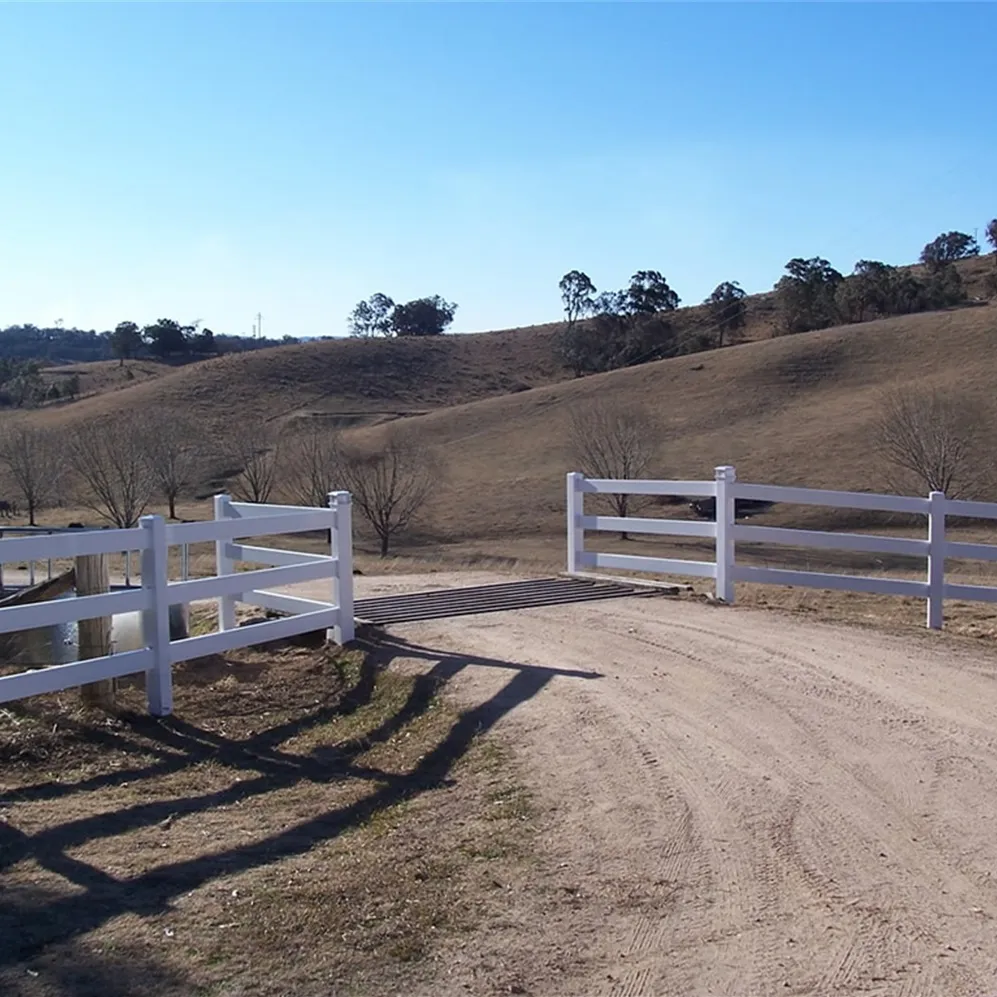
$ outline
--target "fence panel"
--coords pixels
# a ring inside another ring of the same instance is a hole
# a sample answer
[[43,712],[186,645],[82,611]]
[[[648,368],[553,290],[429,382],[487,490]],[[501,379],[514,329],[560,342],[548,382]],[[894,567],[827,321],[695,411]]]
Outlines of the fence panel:
[[[142,588],[0,609],[0,633],[35,629],[90,618],[141,612],[143,649],[0,677],[0,703],[144,671],[150,712],[161,716],[172,711],[172,663],[322,628],[332,632],[343,644],[354,638],[351,497],[342,492],[330,494],[330,508],[282,506],[255,507],[216,495],[214,521],[166,525],[159,516],[144,517],[140,529],[70,532],[0,541],[0,563],[140,550],[142,558]],[[169,607],[217,597],[222,607],[219,632],[170,642]],[[169,546],[214,541],[218,574],[210,578],[169,582],[168,573]],[[332,553],[319,555],[232,543],[236,538],[330,530],[332,537]],[[267,586],[296,584],[316,580],[329,580],[333,602],[322,602],[266,590]],[[235,604],[238,600],[293,615],[289,618],[236,628]],[[235,572],[235,561],[246,559],[273,566],[253,571]]]
[[[737,483],[734,467],[717,467],[712,481],[686,482],[591,480],[576,472],[568,474],[568,573],[576,573],[580,568],[597,567],[716,578],[715,597],[732,604],[737,581],[873,593],[926,599],[926,626],[939,630],[944,623],[943,602],[947,598],[997,603],[997,587],[946,583],[945,560],[957,558],[997,561],[997,545],[948,541],[946,534],[946,516],[997,519],[997,503],[949,500],[940,492],[932,492],[927,498],[782,486]],[[736,499],[925,515],[928,533],[925,539],[742,525],[735,524]],[[804,547],[924,558],[924,581],[741,565],[736,564],[736,543]],[[585,493],[610,494],[672,494],[716,496],[716,523],[630,517],[585,516],[583,506]],[[707,562],[590,552],[585,549],[585,530],[716,538],[714,562]]]
[[339,624],[339,608],[327,608],[320,611],[297,615],[290,618],[256,623],[230,630],[220,631],[172,642],[170,646],[170,662],[175,663],[193,658],[222,653],[236,648],[283,639],[297,634],[332,628]]
[[52,665],[37,669],[0,677],[0,702],[8,702],[36,695],[54,692],[82,685],[145,671],[153,666],[153,651],[147,648],[128,652],[59,665]]

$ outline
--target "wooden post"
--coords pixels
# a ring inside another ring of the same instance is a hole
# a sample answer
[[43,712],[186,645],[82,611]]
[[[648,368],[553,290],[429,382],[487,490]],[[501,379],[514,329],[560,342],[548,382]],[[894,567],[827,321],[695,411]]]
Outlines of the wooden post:
[[[110,591],[108,562],[105,554],[78,556],[75,563],[76,596],[103,594]],[[79,661],[106,656],[110,653],[111,621],[109,617],[78,620]],[[107,709],[114,707],[114,679],[107,679],[81,686],[81,698],[84,705]]]

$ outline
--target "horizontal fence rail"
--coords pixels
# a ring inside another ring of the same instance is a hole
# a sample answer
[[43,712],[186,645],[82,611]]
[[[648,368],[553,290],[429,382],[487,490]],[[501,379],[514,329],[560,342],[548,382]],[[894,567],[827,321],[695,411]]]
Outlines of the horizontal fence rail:
[[[736,581],[850,591],[926,599],[928,628],[943,627],[943,601],[949,599],[997,603],[997,587],[945,582],[945,561],[951,559],[997,561],[997,545],[946,541],[946,517],[997,519],[997,503],[947,499],[943,493],[933,492],[927,498],[782,486],[737,483],[734,467],[716,467],[713,481],[619,481],[611,479],[588,479],[576,471],[567,476],[567,562],[569,574],[589,567],[715,578],[715,597],[728,603],[734,603]],[[922,515],[927,519],[927,537],[922,539],[736,524],[734,515],[738,500],[753,500],[775,504],[792,504]],[[924,581],[743,565],[736,563],[736,544],[801,547],[922,558],[926,563]],[[587,495],[663,495],[714,498],[714,522],[585,514],[583,498]],[[585,549],[585,531],[714,539],[714,560],[703,561],[593,552]]]
[[[143,648],[0,676],[0,703],[123,676],[145,673],[149,712],[165,716],[172,711],[172,665],[177,662],[323,629],[341,644],[354,638],[351,499],[347,492],[331,493],[328,508],[263,505],[233,502],[225,495],[215,497],[215,518],[207,522],[166,524],[160,516],[144,516],[138,529],[77,531],[0,540],[0,564],[136,551],[141,553],[141,587],[0,608],[0,635],[14,635],[91,618],[140,613]],[[169,607],[214,599],[219,605],[219,631],[170,641]],[[190,580],[183,565],[184,581],[168,581],[168,548],[180,545],[185,553],[192,543],[215,542],[216,575]],[[235,539],[312,532],[330,534],[329,554],[316,554],[235,543]],[[330,584],[329,602],[301,598],[269,589],[324,579]],[[235,610],[238,602],[286,614],[290,617],[237,627]],[[267,565],[258,570],[236,571],[239,562]]]

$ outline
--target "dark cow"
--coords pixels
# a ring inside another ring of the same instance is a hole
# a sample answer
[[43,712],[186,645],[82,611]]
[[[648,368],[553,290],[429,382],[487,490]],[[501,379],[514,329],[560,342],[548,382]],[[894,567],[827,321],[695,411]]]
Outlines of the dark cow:
[[18,509],[15,503],[7,500],[0,500],[0,518],[9,519],[18,514]]
[[[735,499],[735,519],[747,518],[771,508],[774,503],[770,501],[743,499]],[[712,520],[716,518],[716,499],[711,497],[706,499],[694,500],[689,503],[690,509],[702,518]]]

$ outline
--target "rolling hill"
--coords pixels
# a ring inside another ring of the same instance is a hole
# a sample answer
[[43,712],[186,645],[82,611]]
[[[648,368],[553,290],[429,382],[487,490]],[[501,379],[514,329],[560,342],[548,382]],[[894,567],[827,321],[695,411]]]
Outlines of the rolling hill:
[[[571,406],[594,399],[645,404],[660,426],[661,448],[654,470],[656,476],[703,479],[720,463],[735,463],[742,480],[832,488],[884,490],[885,471],[868,446],[881,388],[897,382],[930,384],[978,399],[997,420],[997,368],[989,358],[997,335],[997,305],[877,321],[757,342],[697,355],[691,355],[440,410],[404,422],[408,433],[439,450],[448,471],[427,516],[427,526],[440,541],[473,538],[492,541],[519,535],[560,536],[563,531],[564,473],[576,467],[566,444]],[[795,522],[814,525],[828,521],[829,511],[796,509]]]
[[[507,548],[511,539],[556,541],[563,533],[563,475],[576,465],[566,445],[571,406],[594,399],[644,404],[657,421],[662,444],[653,472],[659,476],[703,478],[719,463],[736,463],[742,479],[820,487],[884,489],[885,471],[868,447],[880,389],[896,381],[931,384],[976,398],[997,417],[997,371],[988,360],[997,330],[997,304],[893,318],[772,339],[775,304],[770,294],[750,298],[747,343],[579,379],[571,378],[554,356],[558,323],[490,333],[420,339],[318,341],[226,356],[150,374],[123,387],[114,368],[94,373],[95,395],[31,413],[28,418],[59,433],[79,421],[126,417],[135,411],[183,412],[198,418],[206,438],[217,439],[227,423],[252,412],[278,422],[317,417],[358,437],[376,441],[389,421],[438,453],[446,470],[411,546],[473,542],[482,550]],[[960,267],[971,292],[993,263],[989,258],[967,261]],[[676,324],[693,334],[705,324],[701,309],[679,311]],[[828,512],[795,510],[795,523],[831,525]],[[218,486],[221,465],[206,468],[199,494]]]

